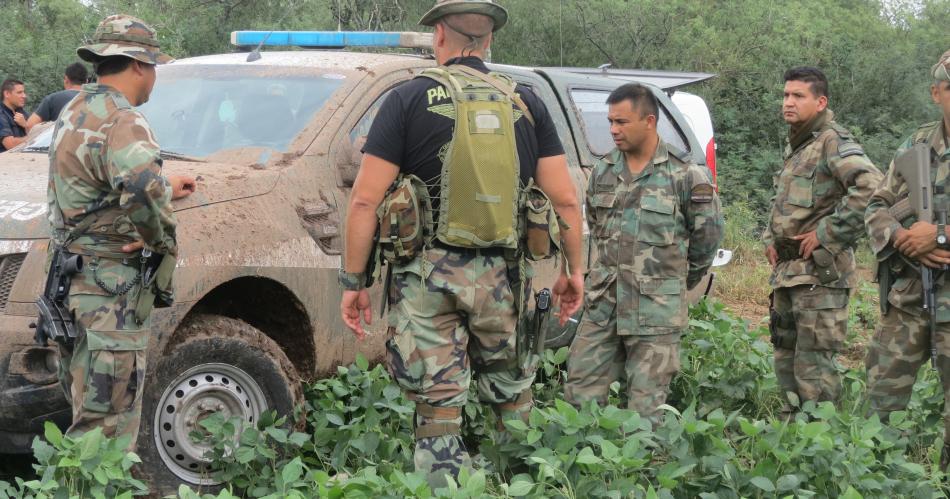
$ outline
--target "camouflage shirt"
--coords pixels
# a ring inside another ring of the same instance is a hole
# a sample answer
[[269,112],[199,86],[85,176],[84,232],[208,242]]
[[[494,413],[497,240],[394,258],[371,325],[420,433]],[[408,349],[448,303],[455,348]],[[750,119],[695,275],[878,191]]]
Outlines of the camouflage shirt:
[[668,150],[668,146],[660,141],[651,164],[638,174],[632,174],[628,168],[624,154],[617,149],[598,163],[591,174],[586,197],[586,212],[595,251],[585,285],[588,319],[595,322],[616,321],[617,333],[621,335],[653,335],[679,332],[687,326],[686,290],[700,281],[711,265],[721,240],[723,224],[719,200],[706,169],[685,161]]
[[50,149],[50,166],[48,196],[50,218],[55,237],[62,242],[66,232],[80,223],[88,216],[98,217],[89,229],[70,246],[74,251],[101,254],[119,254],[123,245],[142,239],[147,247],[157,253],[174,255],[178,253],[175,237],[175,222],[171,205],[172,188],[161,172],[160,149],[144,116],[133,108],[122,94],[110,87],[98,84],[86,84],[80,93],[59,115]]
[[[902,177],[894,173],[893,160],[884,179],[871,198],[866,213],[866,223],[872,249],[883,266],[887,265],[891,273],[892,283],[887,299],[890,304],[909,313],[922,313],[922,290],[917,262],[908,259],[899,254],[891,244],[895,234],[900,227],[908,228],[918,220],[915,214],[900,220],[888,209],[909,196],[908,188]],[[895,159],[914,145],[920,143],[928,144],[932,151],[931,180],[934,186],[934,208],[950,205],[950,151],[942,121],[924,124],[897,149]],[[950,286],[946,285],[947,279],[938,280],[937,309],[937,322],[950,322]]]
[[[808,129],[789,139],[785,152],[784,167],[776,176],[769,224],[764,234],[765,245],[781,244],[789,238],[815,230],[820,244],[835,256],[835,266],[840,278],[824,286],[839,288],[851,288],[857,284],[853,247],[864,232],[863,219],[868,200],[882,178],[882,174],[869,160],[861,147],[847,130],[834,122],[834,115],[829,109],[818,116]],[[780,259],[772,274],[770,283],[773,288],[820,284],[813,260],[797,258],[785,260]]]

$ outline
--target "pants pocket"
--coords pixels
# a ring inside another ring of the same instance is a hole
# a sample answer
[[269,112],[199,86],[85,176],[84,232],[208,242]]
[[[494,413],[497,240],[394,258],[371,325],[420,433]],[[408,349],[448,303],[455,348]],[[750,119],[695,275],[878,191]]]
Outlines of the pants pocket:
[[83,409],[91,412],[115,414],[127,411],[140,400],[145,364],[145,352],[132,350],[121,351],[105,350],[91,350],[90,353],[85,382],[85,392],[83,400]]
[[411,330],[411,321],[405,318],[400,320],[396,326],[391,326],[388,331],[389,337],[386,342],[387,356],[387,368],[390,374],[400,387],[409,392],[418,393],[422,391],[424,378],[426,369],[424,361],[418,353],[415,339]]

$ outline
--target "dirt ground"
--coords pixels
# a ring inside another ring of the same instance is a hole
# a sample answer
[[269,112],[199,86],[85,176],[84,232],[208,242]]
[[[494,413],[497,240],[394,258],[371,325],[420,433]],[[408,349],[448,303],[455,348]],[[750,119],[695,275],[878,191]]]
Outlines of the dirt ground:
[[[747,259],[717,272],[717,284],[713,292],[713,297],[724,303],[729,310],[748,322],[751,328],[768,325],[768,277],[770,269],[764,260]],[[848,341],[844,352],[838,356],[838,362],[848,368],[863,368],[866,350],[878,318],[876,284],[872,284],[872,271],[868,266],[858,266],[859,286],[853,293],[850,305],[853,315],[856,308],[861,307],[872,314],[872,321],[853,321],[849,326]],[[765,331],[762,336],[768,336]]]

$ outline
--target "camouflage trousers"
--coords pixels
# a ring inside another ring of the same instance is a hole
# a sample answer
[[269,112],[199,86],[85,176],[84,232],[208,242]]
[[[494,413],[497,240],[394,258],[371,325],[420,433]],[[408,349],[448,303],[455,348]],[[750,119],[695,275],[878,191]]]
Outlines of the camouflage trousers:
[[[101,428],[104,435],[117,438],[129,436],[128,450],[135,449],[140,422],[143,385],[146,363],[146,349],[149,331],[147,325],[139,325],[134,318],[134,305],[138,287],[123,296],[107,296],[105,292],[98,294],[86,294],[90,287],[78,283],[79,292],[70,293],[67,304],[74,315],[77,328],[77,338],[71,352],[60,346],[60,360],[59,377],[67,398],[72,404],[72,423],[66,434],[76,437],[97,427]],[[121,284],[134,276],[135,269],[111,262],[100,264],[99,278],[110,285]],[[91,270],[84,270],[82,279],[89,280]]]
[[[920,368],[930,359],[930,331],[928,318],[924,315],[912,314],[892,306],[883,317],[868,348],[866,361],[868,396],[871,410],[877,413],[883,422],[887,422],[891,412],[906,409]],[[950,323],[938,324],[936,341],[938,371],[943,387],[945,400],[950,400]],[[950,405],[944,404],[945,441],[950,441]]]
[[601,406],[607,402],[610,384],[624,376],[626,383],[627,407],[653,420],[657,420],[657,408],[666,402],[671,380],[680,368],[679,350],[680,334],[642,335],[617,335],[614,315],[602,323],[591,321],[585,313],[571,346],[568,361],[568,376],[565,388],[565,399],[576,406],[595,399]]
[[835,355],[843,349],[847,333],[849,289],[806,285],[785,288],[776,288],[773,293],[772,339],[774,347],[774,365],[779,388],[784,395],[789,406],[786,410],[793,411],[805,401],[838,401],[841,391],[841,375],[835,362]]
[[535,372],[518,363],[516,348],[517,312],[506,260],[498,251],[459,250],[434,247],[408,264],[394,267],[389,298],[390,308],[387,347],[387,366],[392,377],[416,404],[416,445],[414,458],[416,470],[426,473],[431,487],[445,486],[447,476],[456,477],[462,468],[472,465],[460,436],[461,412],[466,402],[473,372],[477,373],[477,389],[480,400],[491,404],[500,418],[526,417],[531,406],[530,391]]

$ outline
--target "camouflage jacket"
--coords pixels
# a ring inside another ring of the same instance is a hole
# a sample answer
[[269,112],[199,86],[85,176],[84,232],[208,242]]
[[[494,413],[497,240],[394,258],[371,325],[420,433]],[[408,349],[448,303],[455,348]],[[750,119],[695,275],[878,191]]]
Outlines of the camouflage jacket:
[[686,290],[700,281],[711,265],[721,240],[723,224],[719,200],[706,169],[684,161],[660,142],[650,165],[634,176],[628,168],[624,154],[617,149],[598,163],[591,174],[586,197],[586,215],[594,245],[593,262],[586,280],[587,319],[596,322],[615,321],[618,335],[652,335],[681,332],[687,325]]
[[[889,208],[908,197],[908,188],[902,177],[894,173],[893,160],[884,179],[871,198],[866,213],[866,223],[872,249],[883,267],[891,273],[891,286],[887,297],[888,303],[909,313],[922,313],[922,289],[917,262],[908,259],[895,250],[891,243],[895,234],[900,227],[908,228],[918,220],[913,214],[899,221]],[[942,121],[924,124],[898,148],[895,158],[914,145],[920,143],[928,144],[931,148],[933,161],[931,171],[931,180],[934,186],[934,208],[950,206],[950,151]],[[950,287],[945,279],[938,280],[937,309],[937,322],[950,322]]]
[[[815,120],[810,129],[789,140],[786,147],[784,167],[775,177],[770,219],[764,234],[765,245],[786,244],[789,238],[815,230],[820,244],[834,255],[834,265],[839,275],[838,280],[824,285],[835,288],[851,288],[857,284],[853,249],[858,239],[864,234],[863,217],[869,198],[882,179],[882,174],[869,160],[861,147],[847,130],[834,122],[834,114],[827,109]],[[773,288],[820,284],[813,259],[792,258],[779,262],[772,274],[770,283]]]
[[144,116],[133,108],[122,94],[107,86],[88,83],[61,113],[56,125],[50,149],[50,165],[48,191],[49,214],[54,236],[61,243],[68,232],[88,216],[97,217],[87,231],[69,246],[75,252],[105,256],[120,255],[122,246],[137,240],[143,240],[146,247],[157,253],[176,255],[175,222],[171,205],[172,188],[161,172],[160,149]]

